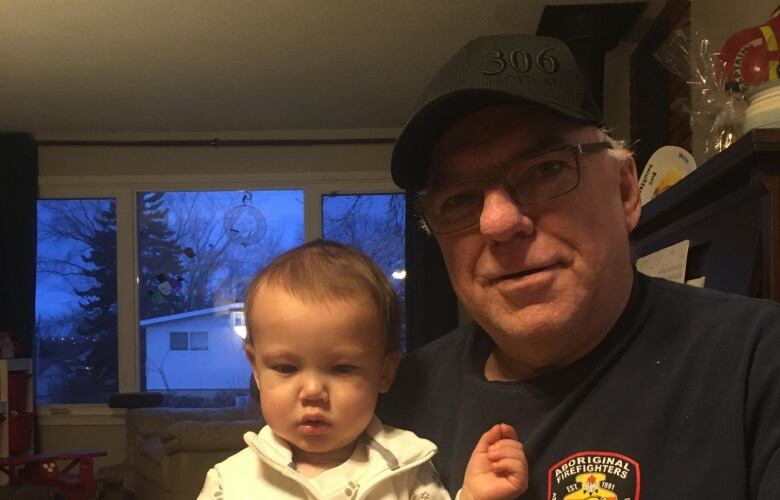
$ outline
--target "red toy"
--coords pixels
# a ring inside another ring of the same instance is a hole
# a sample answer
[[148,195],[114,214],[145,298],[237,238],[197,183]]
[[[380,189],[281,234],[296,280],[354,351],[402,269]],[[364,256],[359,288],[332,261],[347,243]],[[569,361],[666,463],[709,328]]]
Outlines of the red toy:
[[721,47],[719,55],[724,71],[724,84],[731,81],[736,81],[742,90],[759,85],[770,80],[778,79],[778,68],[780,64],[780,51],[778,47],[778,40],[780,36],[780,6],[772,14],[766,23],[741,30],[727,39]]
[[[0,458],[0,471],[9,476],[9,485],[36,485],[53,487],[62,493],[67,500],[85,500],[95,498],[97,494],[102,478],[95,476],[93,469],[94,457],[105,456],[108,452],[100,450],[79,450],[66,452],[31,455],[23,455]],[[65,466],[61,468],[59,462],[66,462]],[[77,465],[79,470],[71,472]]]

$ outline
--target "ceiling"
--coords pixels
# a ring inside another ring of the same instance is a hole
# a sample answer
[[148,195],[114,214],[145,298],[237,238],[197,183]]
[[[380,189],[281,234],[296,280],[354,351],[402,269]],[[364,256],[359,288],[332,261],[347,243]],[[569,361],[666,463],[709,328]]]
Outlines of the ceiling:
[[[489,0],[0,0],[0,131],[23,131],[42,137],[235,131],[284,131],[354,129],[396,129],[409,114],[419,93],[441,64],[466,41],[479,35],[514,32],[535,33],[544,5],[595,3],[591,1]],[[652,0],[629,38],[650,23],[663,1]]]

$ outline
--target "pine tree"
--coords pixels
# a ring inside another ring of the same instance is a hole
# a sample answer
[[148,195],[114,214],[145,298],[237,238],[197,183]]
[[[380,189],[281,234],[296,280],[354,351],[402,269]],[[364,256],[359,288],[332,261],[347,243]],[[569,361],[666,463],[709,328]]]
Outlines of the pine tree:
[[[174,238],[175,234],[168,224],[168,210],[165,205],[165,192],[148,192],[138,194],[138,220],[139,304],[140,320],[183,312],[186,308],[180,290],[182,277],[184,271],[180,256],[184,252]],[[167,281],[170,288],[160,285]]]
[[89,237],[89,250],[81,257],[85,265],[84,275],[92,285],[75,292],[81,298],[80,303],[83,314],[81,323],[77,331],[83,338],[91,343],[91,347],[85,351],[82,376],[89,377],[93,393],[88,396],[95,401],[95,392],[99,393],[101,400],[117,390],[117,280],[116,267],[117,255],[115,202],[111,200],[106,208],[100,211],[94,221],[95,232]]

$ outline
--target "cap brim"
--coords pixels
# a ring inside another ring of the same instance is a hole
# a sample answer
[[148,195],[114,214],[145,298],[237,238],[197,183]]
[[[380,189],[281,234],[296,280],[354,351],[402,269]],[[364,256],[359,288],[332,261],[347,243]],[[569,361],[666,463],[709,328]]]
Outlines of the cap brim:
[[567,119],[579,122],[600,125],[600,121],[583,114],[581,110],[567,108],[558,103],[534,99],[522,98],[506,92],[483,89],[466,89],[454,91],[438,97],[422,105],[404,127],[393,149],[391,161],[391,174],[396,185],[407,191],[418,191],[424,187],[427,176],[427,169],[432,148],[444,132],[451,126],[465,116],[480,109],[497,105],[521,102],[536,104]]

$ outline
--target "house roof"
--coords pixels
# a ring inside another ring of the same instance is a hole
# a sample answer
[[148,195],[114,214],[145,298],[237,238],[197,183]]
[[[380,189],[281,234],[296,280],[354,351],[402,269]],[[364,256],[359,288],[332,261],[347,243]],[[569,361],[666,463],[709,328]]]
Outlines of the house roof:
[[243,310],[244,303],[232,303],[215,307],[191,311],[175,314],[146,319],[140,322],[140,326],[147,326],[188,318],[212,315],[222,315],[237,310]]

